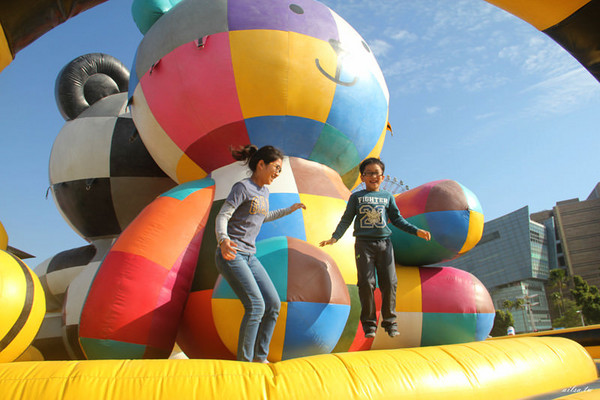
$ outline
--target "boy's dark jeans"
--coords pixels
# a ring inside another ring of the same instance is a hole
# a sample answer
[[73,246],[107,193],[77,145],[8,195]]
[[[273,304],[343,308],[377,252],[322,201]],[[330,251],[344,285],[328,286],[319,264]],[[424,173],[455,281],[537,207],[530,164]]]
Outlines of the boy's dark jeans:
[[395,311],[397,279],[392,244],[389,238],[378,240],[366,240],[357,238],[355,245],[355,253],[358,277],[358,289],[362,308],[360,318],[365,333],[375,331],[377,327],[376,307],[374,297],[377,279],[382,295],[382,304],[381,308],[382,318],[382,327],[387,330],[396,327],[396,316]]

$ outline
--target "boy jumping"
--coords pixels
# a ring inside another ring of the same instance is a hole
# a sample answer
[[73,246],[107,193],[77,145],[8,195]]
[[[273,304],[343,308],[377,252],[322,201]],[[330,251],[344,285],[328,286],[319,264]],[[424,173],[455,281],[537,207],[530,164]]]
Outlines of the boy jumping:
[[376,309],[374,297],[377,276],[382,296],[382,326],[391,338],[399,335],[397,328],[395,311],[397,280],[393,250],[390,237],[392,232],[387,225],[388,217],[394,226],[406,232],[427,240],[431,239],[430,232],[417,228],[402,217],[398,209],[393,195],[387,191],[379,189],[384,177],[385,164],[378,158],[368,158],[361,163],[359,167],[361,179],[365,184],[366,189],[353,193],[349,198],[346,209],[335,231],[330,239],[319,243],[321,247],[334,244],[341,238],[354,219],[355,253],[359,294],[362,309],[360,319],[366,338],[374,338],[377,326]]

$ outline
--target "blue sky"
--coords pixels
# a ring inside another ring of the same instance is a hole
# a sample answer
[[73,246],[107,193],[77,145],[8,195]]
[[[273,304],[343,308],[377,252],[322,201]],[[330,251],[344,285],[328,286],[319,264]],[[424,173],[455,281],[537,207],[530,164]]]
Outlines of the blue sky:
[[[376,55],[387,82],[390,93],[390,120],[395,136],[388,136],[382,156],[388,173],[401,179],[412,188],[437,179],[454,179],[471,189],[480,199],[487,222],[529,204],[531,213],[551,208],[557,201],[578,197],[584,200],[600,179],[597,157],[600,140],[596,131],[600,125],[600,84],[575,60],[553,41],[523,21],[481,0],[444,1],[440,0],[326,0],[327,4],[351,24],[367,41]],[[54,83],[60,69],[71,60],[86,53],[99,52],[110,54],[131,67],[134,53],[142,37],[130,16],[130,0],[110,0],[55,28],[17,54],[16,58],[0,75],[0,219],[8,232],[10,245],[36,255],[28,264],[33,267],[58,252],[86,244],[63,220],[50,195],[46,196],[48,186],[48,162],[53,142],[64,123],[54,100]]]

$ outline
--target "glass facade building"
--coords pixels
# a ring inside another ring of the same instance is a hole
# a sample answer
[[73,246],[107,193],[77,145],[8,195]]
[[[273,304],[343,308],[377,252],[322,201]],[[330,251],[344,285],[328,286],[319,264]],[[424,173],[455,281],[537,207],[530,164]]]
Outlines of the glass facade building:
[[438,264],[455,267],[472,273],[485,285],[492,297],[496,309],[504,309],[505,300],[513,302],[522,298],[526,304],[525,309],[510,310],[515,320],[515,331],[520,332],[551,329],[550,314],[545,292],[544,283],[548,280],[550,267],[556,266],[556,256],[551,244],[553,245],[554,228],[529,220],[529,208],[526,206],[511,213],[485,223],[481,240],[473,249],[459,258]]

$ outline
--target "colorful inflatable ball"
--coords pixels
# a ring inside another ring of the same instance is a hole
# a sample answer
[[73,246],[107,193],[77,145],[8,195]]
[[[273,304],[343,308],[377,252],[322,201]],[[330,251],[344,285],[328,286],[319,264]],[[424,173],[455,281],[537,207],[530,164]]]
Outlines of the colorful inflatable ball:
[[45,313],[45,296],[38,278],[26,264],[15,256],[0,249],[0,311],[0,358],[0,362],[10,362],[18,358],[30,345],[38,331]]
[[[269,361],[275,361],[331,352],[340,338],[350,312],[350,298],[343,278],[333,259],[320,249],[302,240],[286,237],[274,237],[257,243],[257,256],[265,268],[276,288],[282,304],[270,348]],[[237,350],[239,327],[245,311],[242,304],[225,279],[219,277],[215,286],[212,298],[212,309],[216,327],[220,337],[231,353],[235,354]]]
[[176,182],[202,178],[212,171],[230,163],[229,147],[251,143],[261,146],[268,144],[281,148],[285,154],[318,162],[330,167],[339,173],[349,188],[358,182],[357,165],[366,157],[380,154],[387,126],[389,94],[381,71],[368,45],[350,25],[323,4],[312,0],[302,0],[292,3],[270,0],[233,0],[222,2],[184,0],[158,19],[147,32],[137,51],[134,72],[140,82],[130,90],[132,116],[148,149],[162,169]]
[[483,232],[484,218],[483,212],[478,199],[468,188],[453,180],[440,180],[424,184],[396,196],[396,203],[403,217],[416,226],[431,232],[433,238],[429,241],[425,241],[402,231],[392,226],[392,237],[395,259],[398,264],[409,266],[417,266],[437,263],[455,258],[473,248],[480,240]]
[[92,359],[123,358],[168,358],[174,346],[179,322],[188,296],[198,256],[198,249],[203,237],[215,189],[214,180],[207,178],[202,180],[188,182],[166,192],[150,203],[122,233],[109,251],[96,273],[82,309],[79,328],[80,343],[87,358]]
[[60,73],[56,82],[56,99],[58,108],[67,121],[55,140],[50,157],[49,175],[53,197],[63,217],[78,234],[91,241],[116,236],[134,219],[141,210],[157,196],[175,185],[158,167],[147,151],[126,108],[129,71],[116,58],[100,53],[91,53],[77,58],[66,65]]
[[462,343],[485,340],[493,326],[495,311],[491,297],[484,285],[473,274],[451,267],[405,267],[400,266],[396,268],[398,279],[396,309],[398,328],[401,334],[397,337],[392,339],[380,328],[373,342],[372,349],[427,346]]

